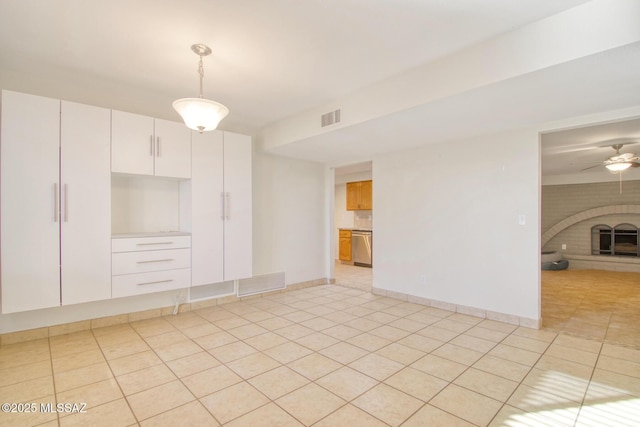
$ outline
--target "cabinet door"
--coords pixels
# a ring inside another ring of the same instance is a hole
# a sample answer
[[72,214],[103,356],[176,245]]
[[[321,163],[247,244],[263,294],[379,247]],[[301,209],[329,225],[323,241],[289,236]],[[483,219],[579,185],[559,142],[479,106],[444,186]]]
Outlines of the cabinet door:
[[111,110],[63,101],[61,105],[61,181],[61,258],[62,304],[72,304],[111,298],[111,214],[110,135]]
[[158,119],[155,119],[155,176],[182,178],[191,178],[191,130],[182,123],[175,122]]
[[201,134],[193,131],[192,148],[192,158],[191,200],[192,212],[191,218],[192,278],[192,286],[202,285],[222,282],[224,278],[223,265],[223,205],[223,133],[219,131],[212,131]]
[[224,280],[230,280],[251,277],[252,273],[252,144],[250,136],[242,135],[228,132],[224,132],[224,189],[226,200],[226,204],[224,240]]
[[124,112],[114,110],[112,113],[111,172],[149,175],[153,175],[154,171],[154,153],[155,147],[153,134],[154,132],[154,119],[150,117]]
[[359,187],[360,182],[351,182],[346,184],[346,210],[355,210],[359,209],[360,198],[359,196],[360,192]]
[[343,261],[351,261],[352,257],[352,251],[351,234],[347,237],[341,236],[339,240],[339,259]]
[[362,181],[360,188],[360,209],[365,210],[373,210],[372,193],[372,180],[367,181]]
[[9,313],[58,306],[60,302],[59,257],[59,170],[60,101],[46,98],[6,91],[2,91],[1,162],[1,244],[2,266],[1,272],[2,312]]

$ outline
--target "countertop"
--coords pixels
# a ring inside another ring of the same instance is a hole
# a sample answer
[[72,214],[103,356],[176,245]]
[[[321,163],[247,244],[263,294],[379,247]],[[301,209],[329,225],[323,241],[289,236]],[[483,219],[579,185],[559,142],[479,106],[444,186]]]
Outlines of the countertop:
[[191,233],[176,231],[168,231],[166,232],[150,232],[128,233],[120,233],[112,234],[112,239],[125,238],[153,237],[163,237],[186,236],[190,236]]
[[346,227],[340,227],[339,230],[356,231],[366,231],[371,232],[373,231],[372,228],[360,228],[350,227],[352,228]]

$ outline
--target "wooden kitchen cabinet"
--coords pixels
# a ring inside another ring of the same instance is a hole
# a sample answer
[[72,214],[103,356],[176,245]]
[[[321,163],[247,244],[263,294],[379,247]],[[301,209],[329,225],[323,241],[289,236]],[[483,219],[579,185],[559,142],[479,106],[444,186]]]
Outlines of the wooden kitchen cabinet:
[[352,234],[350,230],[339,230],[339,260],[344,261],[350,262],[352,259]]
[[346,201],[347,210],[372,210],[373,206],[372,197],[372,180],[365,181],[351,182],[347,183],[347,203]]

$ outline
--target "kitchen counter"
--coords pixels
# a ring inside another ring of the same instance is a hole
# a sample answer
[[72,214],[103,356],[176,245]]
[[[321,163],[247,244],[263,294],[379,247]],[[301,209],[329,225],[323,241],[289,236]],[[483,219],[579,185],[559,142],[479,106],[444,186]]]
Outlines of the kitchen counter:
[[365,231],[372,232],[372,228],[360,228],[350,227],[352,228],[346,227],[342,227],[338,229],[340,230],[355,231]]

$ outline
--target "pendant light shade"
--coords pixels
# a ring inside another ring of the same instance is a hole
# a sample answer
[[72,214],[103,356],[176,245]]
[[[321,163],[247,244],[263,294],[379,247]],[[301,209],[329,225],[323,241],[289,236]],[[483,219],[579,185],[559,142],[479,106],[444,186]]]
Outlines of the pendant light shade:
[[201,132],[214,130],[222,119],[228,115],[229,111],[227,107],[217,102],[203,98],[203,82],[204,72],[202,58],[211,54],[211,50],[208,46],[201,44],[195,44],[191,46],[192,51],[200,57],[198,65],[198,70],[200,78],[200,93],[199,98],[182,98],[173,102],[173,107],[181,116],[187,127]]
[[227,107],[217,102],[201,98],[182,98],[173,102],[173,107],[181,116],[187,127],[202,132],[216,129],[220,121],[228,115],[229,111]]

